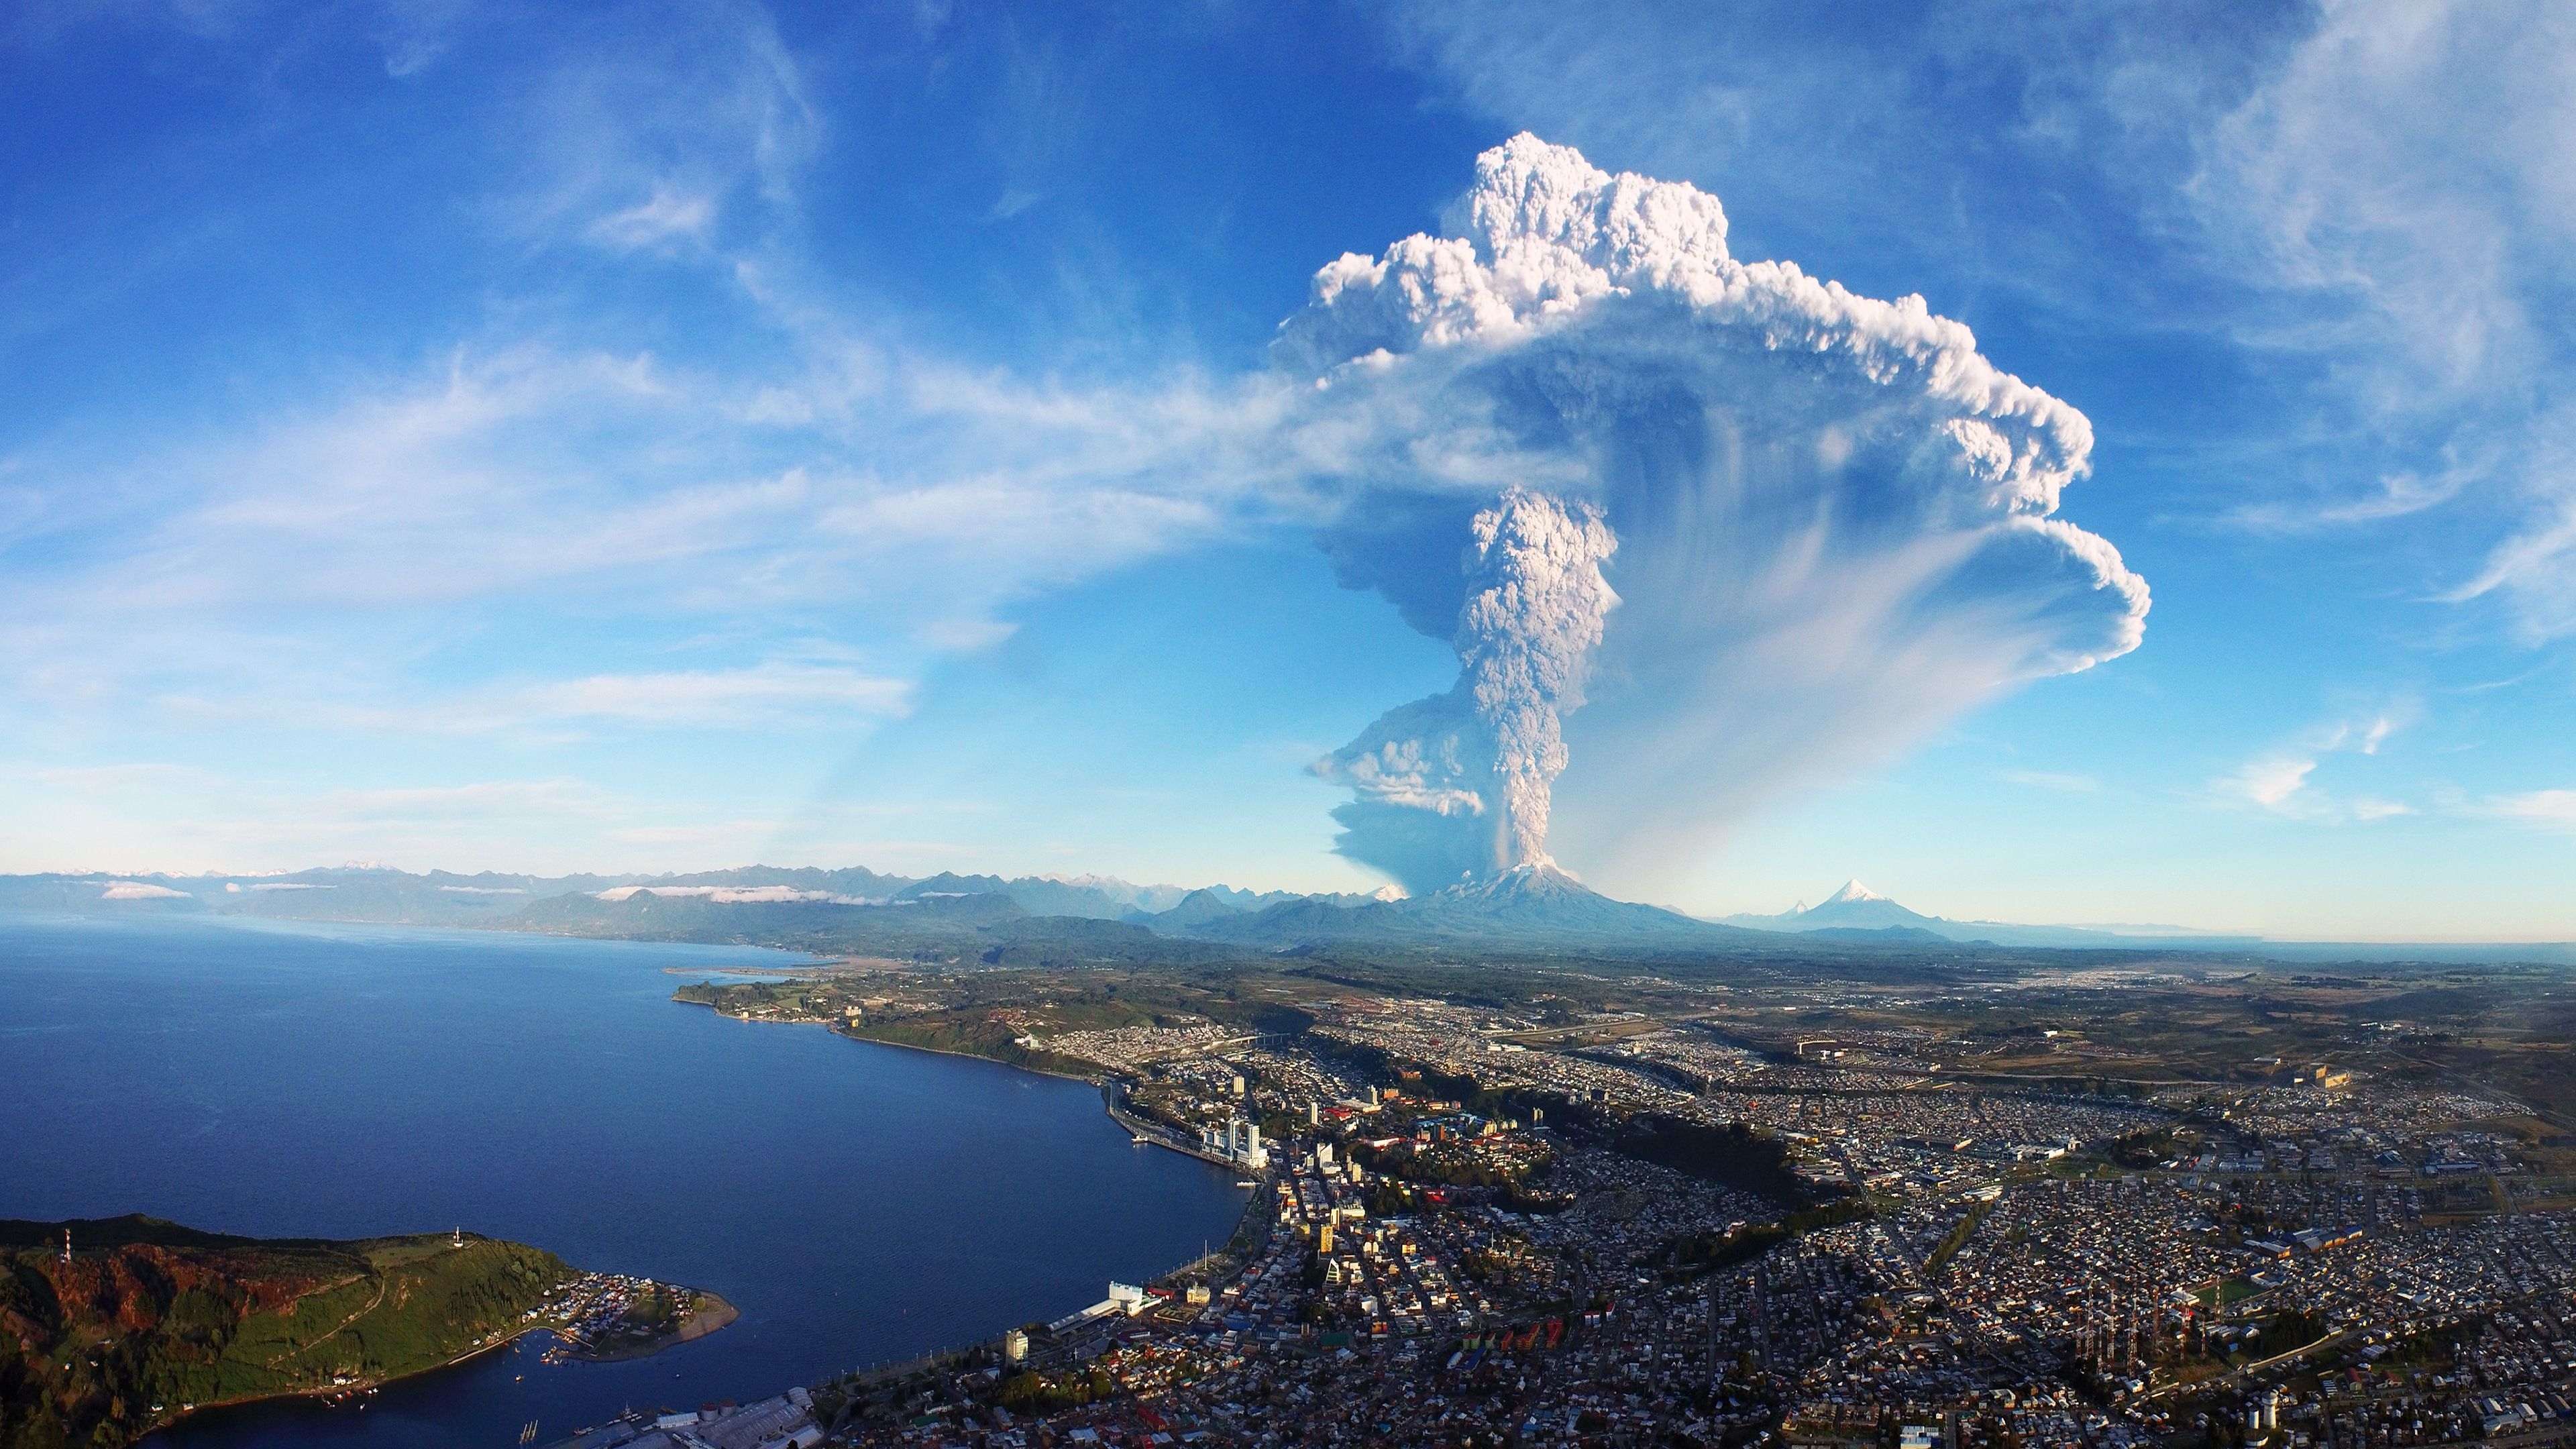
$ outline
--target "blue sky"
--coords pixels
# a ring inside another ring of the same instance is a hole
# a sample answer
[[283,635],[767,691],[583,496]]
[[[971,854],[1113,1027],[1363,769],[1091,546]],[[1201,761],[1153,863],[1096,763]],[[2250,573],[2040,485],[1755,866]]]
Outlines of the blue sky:
[[0,869],[263,870],[372,858],[409,867],[642,870],[771,861],[1354,889],[1380,878],[1332,851],[1342,789],[1309,768],[1400,704],[1450,687],[1459,657],[1374,592],[1342,587],[1317,538],[1355,505],[1283,458],[1273,340],[1328,262],[1439,230],[1486,149],[1521,131],[1721,200],[1730,250],[1965,322],[1985,358],[2083,413],[2093,442],[2056,515],[2107,541],[2154,592],[2142,647],[2082,671],[1886,697],[1859,663],[1788,732],[1832,742],[1743,764],[1687,824],[1611,849],[1625,798],[1596,782],[1616,732],[1569,712],[1558,816],[1582,822],[1566,864],[1608,889],[1712,912],[1778,909],[1855,876],[1928,912],[2039,921],[2153,921],[2341,939],[2576,937],[2576,405],[2568,391],[2576,197],[2576,17],[2551,4],[1726,6],[1382,5],[314,5],[36,0],[0,20],[0,865]]

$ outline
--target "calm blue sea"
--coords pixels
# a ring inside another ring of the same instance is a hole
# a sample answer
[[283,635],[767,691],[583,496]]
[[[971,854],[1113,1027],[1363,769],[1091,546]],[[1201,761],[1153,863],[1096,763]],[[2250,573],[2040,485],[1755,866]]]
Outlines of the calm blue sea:
[[581,1267],[642,1273],[720,1292],[743,1311],[732,1328],[646,1361],[542,1366],[533,1343],[385,1390],[364,1409],[269,1405],[210,1414],[153,1440],[162,1449],[315,1444],[381,1446],[512,1445],[531,1419],[550,1440],[622,1408],[761,1397],[853,1365],[903,1358],[1095,1303],[1113,1276],[1132,1281],[1179,1264],[1230,1233],[1244,1201],[1230,1173],[1157,1149],[1131,1147],[1087,1087],[985,1063],[851,1042],[817,1028],[738,1023],[668,998],[712,967],[777,962],[757,951],[386,928],[260,924],[198,918],[104,920],[0,915],[0,1217],[52,1219],[145,1212],[203,1228],[249,1234],[345,1237],[464,1228],[548,1247]]

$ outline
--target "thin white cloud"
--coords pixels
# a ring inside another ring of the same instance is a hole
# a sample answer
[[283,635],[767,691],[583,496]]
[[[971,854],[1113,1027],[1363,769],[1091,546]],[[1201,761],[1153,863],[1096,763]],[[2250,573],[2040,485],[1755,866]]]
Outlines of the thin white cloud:
[[2346,751],[2374,757],[2391,737],[2415,723],[2421,716],[2420,702],[2410,698],[2402,698],[2387,708],[2359,718],[2342,721],[2315,733],[2309,741],[2309,748],[2320,751]]
[[988,219],[1005,220],[1016,216],[1036,205],[1044,199],[1044,193],[1031,188],[1010,187],[1000,195],[989,210]]
[[[56,870],[141,845],[158,869],[203,870],[240,878],[246,866],[302,869],[318,861],[398,860],[413,866],[538,871],[668,869],[673,863],[667,849],[623,840],[620,833],[685,811],[665,799],[649,802],[573,778],[499,779],[381,788],[334,787],[311,779],[195,772],[180,781],[121,778],[113,771],[37,773],[1,766],[0,870]],[[769,836],[735,833],[725,853],[753,859]]]
[[525,176],[495,213],[497,223],[543,240],[574,240],[623,252],[678,237],[705,243],[720,228],[762,238],[793,222],[802,170],[813,154],[823,121],[809,101],[801,67],[764,7],[746,0],[711,0],[707,3],[663,5],[618,44],[593,48],[579,63],[558,68],[516,106],[510,120],[525,131]]
[[899,715],[907,711],[913,686],[910,681],[876,676],[846,668],[771,662],[750,669],[627,675],[600,675],[530,687],[510,700],[499,719],[513,725],[558,720],[610,720],[660,726],[749,724],[777,724],[782,717],[819,711],[831,715]]
[[1001,644],[1017,632],[1018,625],[1010,620],[970,619],[934,620],[921,626],[916,633],[923,641],[941,649],[961,653],[973,653]]
[[168,791],[202,787],[221,778],[213,772],[199,767],[155,762],[135,762],[96,766],[52,766],[33,769],[33,778],[47,785],[83,792],[102,791]]
[[571,779],[533,781],[480,781],[462,785],[330,790],[315,797],[308,809],[310,818],[334,824],[379,825],[458,820],[475,822],[573,819],[593,821],[613,817],[622,807],[615,797],[585,781]]
[[2421,718],[2420,702],[2407,695],[2385,707],[2311,732],[2299,745],[2267,754],[2210,783],[2210,791],[2220,798],[2253,805],[2276,814],[2305,820],[2368,823],[2418,813],[2412,804],[2372,797],[2336,798],[2315,787],[2313,779],[2324,757],[2343,754],[2377,757],[2389,740]]
[[717,214],[713,198],[661,185],[645,201],[595,220],[587,229],[587,235],[603,244],[622,250],[632,250],[675,240],[704,244]]
[[[395,681],[377,685],[374,698],[358,698],[311,678],[271,681],[267,688],[210,694],[164,694],[152,701],[158,714],[196,726],[325,727],[375,733],[513,737],[532,742],[567,742],[642,731],[677,729],[803,731],[860,727],[909,714],[916,685],[912,679],[842,664],[801,659],[771,659],[744,668],[582,675],[556,680],[433,691]],[[101,774],[134,773],[209,778],[177,767],[107,767]],[[66,781],[88,771],[62,771]]]
[[2295,807],[2317,763],[2313,758],[2276,757],[2247,763],[2216,786],[2223,793],[2231,793],[2275,813],[2296,813]]
[[2320,8],[2316,28],[2207,136],[2204,168],[2191,193],[2214,240],[2239,244],[2299,299],[2298,322],[2252,340],[2330,359],[2332,377],[2384,450],[2422,453],[2427,466],[2385,478],[2380,493],[2317,509],[2319,521],[2375,521],[2443,503],[2471,489],[2519,501],[2520,522],[2450,600],[2506,595],[2533,638],[2576,630],[2576,540],[2575,397],[2561,383],[2575,346],[2559,299],[2576,279],[2576,38],[2576,13],[2558,4],[2450,0],[2349,0]]
[[2546,828],[2576,831],[2576,789],[2547,789],[2490,797],[2477,810],[2481,813]]

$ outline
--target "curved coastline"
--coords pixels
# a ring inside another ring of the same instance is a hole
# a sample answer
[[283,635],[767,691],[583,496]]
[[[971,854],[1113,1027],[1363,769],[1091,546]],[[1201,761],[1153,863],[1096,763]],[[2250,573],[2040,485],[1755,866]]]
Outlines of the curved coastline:
[[736,1322],[741,1316],[738,1308],[717,1293],[693,1289],[696,1302],[690,1317],[668,1334],[660,1335],[639,1344],[602,1351],[583,1348],[567,1354],[570,1360],[592,1363],[624,1362],[651,1357],[664,1351],[709,1335]]
[[[157,1418],[134,1439],[137,1445],[151,1445],[160,1434],[207,1414],[300,1400],[336,1404],[392,1386],[445,1372],[539,1334],[559,1335],[557,1324],[539,1323],[520,1327],[502,1337],[470,1347],[445,1360],[395,1374],[344,1384],[248,1395],[195,1403]],[[674,1331],[644,1343],[607,1352],[577,1351],[566,1355],[572,1362],[615,1363],[645,1359],[721,1330],[740,1319],[740,1310],[719,1294],[693,1289],[700,1306],[687,1322]]]
[[[847,1023],[829,1020],[800,1021],[757,1018],[723,1010],[718,1004],[673,996],[675,1004],[703,1006],[723,1017],[748,1024],[823,1026],[836,1037],[871,1045],[985,1062],[998,1067],[1062,1081],[1077,1081],[1100,1088],[1102,1112],[1112,1123],[1142,1143],[1236,1173],[1250,1170],[1173,1139],[1167,1127],[1134,1116],[1120,1108],[1117,1074],[1105,1070],[1083,1075],[1052,1071],[984,1053],[881,1039],[848,1030]],[[1265,1195],[1257,1189],[1246,1193],[1241,1210],[1224,1246],[1153,1275],[1145,1281],[1155,1285],[1229,1255],[1249,1226],[1266,1226]],[[850,1375],[859,1380],[900,1373],[998,1342],[997,1334],[940,1347],[897,1364],[870,1365]],[[1256,1181],[1267,1181],[1267,1172],[1253,1174]]]
[[674,996],[676,1004],[703,1006],[728,1019],[751,1024],[794,1026],[809,1025],[825,1026],[832,1035],[873,1045],[977,1061],[1056,1080],[1079,1082],[1102,1089],[1103,1112],[1113,1123],[1144,1143],[1231,1170],[1240,1170],[1237,1164],[1177,1139],[1170,1128],[1124,1111],[1118,1103],[1122,1093],[1112,1089],[1121,1079],[1107,1070],[1084,1074],[1062,1072],[982,1052],[944,1048],[865,1035],[848,1029],[848,1023],[824,1020],[807,1021],[758,1019],[727,1011],[711,1002],[694,1001]]
[[540,1333],[557,1336],[570,1356],[641,1358],[716,1331],[740,1316],[721,1296],[649,1278],[582,1271],[544,1248],[459,1230],[356,1238],[258,1237],[208,1231],[140,1213],[115,1218],[0,1219],[0,1281],[14,1281],[14,1371],[0,1378],[0,1425],[56,1422],[71,1441],[106,1446],[137,1443],[203,1415],[279,1402],[360,1403],[390,1385],[438,1373]]
[[530,1325],[500,1339],[470,1348],[444,1361],[384,1377],[346,1384],[241,1396],[191,1404],[154,1420],[133,1442],[147,1446],[161,1433],[209,1413],[301,1400],[337,1402],[444,1371],[509,1346],[530,1335],[552,1331],[547,1325]]
[[703,1007],[729,1020],[757,1025],[798,1026],[822,1026],[832,1035],[854,1041],[935,1055],[980,1061],[1057,1080],[1081,1082],[1097,1086],[1105,1080],[1104,1074],[1064,1072],[980,1052],[938,1047],[865,1035],[848,1029],[847,1023],[833,1020],[777,1020],[751,1017],[727,1011],[713,1002],[698,1001],[675,995],[670,999],[677,1004]]
[[1102,1076],[1053,1071],[976,1052],[955,1050],[866,1036],[845,1030],[842,1026],[826,1024],[833,1035],[874,1045],[987,1062],[1001,1067],[1058,1080],[1079,1082],[1097,1086]]
[[[772,953],[644,943],[321,925],[281,933],[158,920],[61,932],[41,921],[3,939],[26,949],[33,1026],[51,1028],[0,1075],[37,1079],[151,1033],[161,1050],[135,1055],[137,1076],[104,1119],[73,1132],[53,1118],[0,1128],[0,1156],[26,1151],[62,1165],[54,1192],[18,1192],[6,1206],[43,1219],[90,1207],[79,1188],[150,1163],[129,1192],[196,1217],[270,1233],[369,1234],[420,1190],[467,1194],[455,1211],[486,1214],[600,1266],[652,1263],[683,1283],[716,1284],[759,1340],[722,1332],[690,1352],[572,1372],[540,1373],[527,1325],[485,1320],[510,1336],[372,1364],[356,1383],[267,1384],[256,1378],[154,1397],[197,1408],[160,1420],[155,1446],[256,1449],[317,1435],[391,1449],[430,1449],[477,1434],[503,1442],[529,1420],[582,1423],[627,1398],[695,1403],[821,1380],[1099,1299],[1103,1283],[1175,1265],[1236,1224],[1244,1199],[1207,1170],[1127,1149],[1090,1126],[1102,1102],[1047,1090],[1039,1079],[1095,1085],[1056,1060],[1028,1064],[1029,1083],[935,1062],[941,1041],[908,1058],[844,1052],[812,1038],[742,1036],[669,1009],[673,962],[756,962]],[[997,1233],[1031,1248],[980,1284],[971,1240]],[[255,1108],[291,1088],[313,1111],[281,1130]],[[292,1055],[237,1050],[251,1024],[299,1043]],[[271,1155],[257,1173],[237,1170],[252,1145]],[[203,988],[180,994],[130,989],[176,980]],[[676,1080],[707,1087],[654,1107]],[[812,1273],[817,1252],[848,1267]],[[946,1147],[920,1159],[925,1133]],[[955,1290],[916,1295],[932,1279]]]

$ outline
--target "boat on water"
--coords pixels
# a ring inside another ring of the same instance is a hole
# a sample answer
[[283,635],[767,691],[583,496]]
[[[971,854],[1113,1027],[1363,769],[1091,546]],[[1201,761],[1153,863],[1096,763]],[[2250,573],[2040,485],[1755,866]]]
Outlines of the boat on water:
[[1131,1139],[1131,1145],[1136,1146],[1151,1145],[1151,1139],[1142,1134],[1132,1134]]

